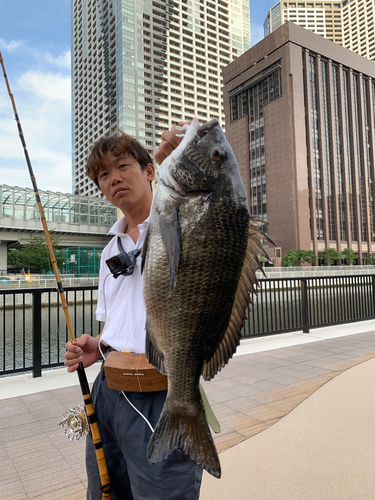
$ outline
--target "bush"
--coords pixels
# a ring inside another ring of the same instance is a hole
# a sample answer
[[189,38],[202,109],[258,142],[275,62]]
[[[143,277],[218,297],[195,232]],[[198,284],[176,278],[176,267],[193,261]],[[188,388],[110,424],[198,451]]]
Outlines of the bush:
[[336,250],[332,248],[326,248],[323,252],[323,256],[324,264],[331,267],[332,263],[341,258],[341,257],[340,253]]
[[348,248],[341,253],[341,257],[346,260],[346,264],[351,266],[358,257],[358,254],[355,254],[353,250]]
[[364,261],[366,265],[375,265],[375,255],[373,254],[369,254],[368,256],[364,258]]
[[[53,269],[50,258],[49,252],[45,238],[43,235],[33,235],[29,241],[19,250],[13,250],[9,251],[7,260],[9,265],[16,269],[28,269],[34,271],[48,271]],[[61,269],[64,261],[64,256],[62,250],[57,250],[58,240],[57,236],[51,232],[51,241],[58,267]]]
[[301,250],[290,250],[282,259],[282,263],[283,267],[290,267],[292,266],[296,267],[300,266],[304,263],[311,264],[317,260],[317,256],[311,251]]

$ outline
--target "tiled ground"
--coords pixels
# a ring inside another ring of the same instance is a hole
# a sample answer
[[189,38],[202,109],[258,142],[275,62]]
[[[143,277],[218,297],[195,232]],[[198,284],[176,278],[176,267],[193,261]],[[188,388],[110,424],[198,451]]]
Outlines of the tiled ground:
[[325,383],[343,371],[362,362],[375,357],[375,336],[373,332],[355,335],[258,353],[235,357],[212,382],[203,384],[221,427],[221,433],[214,437],[219,453],[254,435],[272,425],[289,412]]
[[[375,331],[328,340],[235,357],[214,380],[203,385],[221,426],[222,432],[214,436],[218,451],[223,451],[266,429],[288,413],[322,385],[343,371],[375,356]],[[47,391],[30,395],[0,400],[0,500],[84,500],[86,479],[84,464],[84,441],[72,442],[66,439],[57,422],[66,409],[82,402],[79,386],[70,388]]]

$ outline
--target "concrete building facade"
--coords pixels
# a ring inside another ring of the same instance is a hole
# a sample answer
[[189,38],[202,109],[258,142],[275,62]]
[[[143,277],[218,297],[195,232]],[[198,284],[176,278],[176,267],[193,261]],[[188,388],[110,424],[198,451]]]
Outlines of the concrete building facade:
[[279,1],[269,10],[264,25],[264,35],[267,36],[285,22],[290,21],[345,47],[375,62],[375,26],[374,22],[375,14],[375,0],[344,0],[333,2],[323,2],[315,1],[309,2]]
[[325,2],[313,1],[307,2],[285,1],[279,1],[268,11],[266,19],[264,23],[264,36],[267,36],[287,21],[293,22],[304,28],[342,45],[342,1],[330,2]]
[[374,21],[375,15],[375,0],[344,0],[342,8],[343,46],[375,62],[375,25]]
[[359,264],[369,254],[375,253],[374,167],[375,163],[375,66],[373,62],[304,29],[289,21],[223,70],[227,136],[238,160],[247,192],[251,212],[269,223],[265,230],[281,248],[284,256],[291,249],[311,250],[318,256],[326,248],[334,248],[340,251],[351,247],[359,256]]
[[197,115],[203,122],[215,117],[224,123],[224,113],[222,99],[222,68],[250,48],[250,17],[248,0],[167,0],[71,0],[72,38],[72,105],[73,127],[73,189],[75,194],[88,195],[98,195],[98,189],[85,175],[85,161],[90,147],[99,137],[113,132],[117,127],[138,139],[152,154],[159,143],[162,131],[181,120],[185,120]]

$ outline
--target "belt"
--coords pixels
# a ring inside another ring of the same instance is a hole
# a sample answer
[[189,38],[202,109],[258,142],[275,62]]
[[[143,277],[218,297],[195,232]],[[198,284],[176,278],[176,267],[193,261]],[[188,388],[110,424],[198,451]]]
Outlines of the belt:
[[105,357],[106,357],[110,352],[115,351],[117,350],[108,345],[105,345],[100,342],[100,347],[99,351],[104,353]]
[[107,357],[110,352],[116,351],[115,349],[110,346],[105,345],[100,343],[100,347],[99,351],[104,354],[101,366],[101,368],[99,369],[103,370],[105,361]]

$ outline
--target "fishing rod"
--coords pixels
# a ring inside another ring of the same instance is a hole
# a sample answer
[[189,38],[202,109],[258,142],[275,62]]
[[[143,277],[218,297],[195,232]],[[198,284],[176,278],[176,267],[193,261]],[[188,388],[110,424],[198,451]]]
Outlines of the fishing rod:
[[[13,109],[18,129],[20,139],[23,147],[26,160],[35,195],[51,260],[62,305],[71,342],[75,341],[75,337],[70,317],[67,303],[51,241],[43,208],[39,194],[35,176],[33,171],[19,117],[17,111],[13,95],[11,91],[6,73],[1,51],[0,52],[0,62]],[[87,418],[90,428],[92,438],[95,448],[101,482],[102,496],[102,500],[112,500],[110,483],[102,442],[86,375],[82,362],[80,362],[77,371],[84,401]],[[80,412],[76,412],[80,417],[84,417]]]

